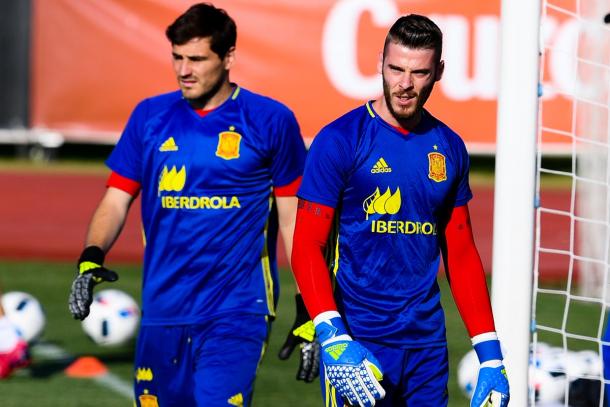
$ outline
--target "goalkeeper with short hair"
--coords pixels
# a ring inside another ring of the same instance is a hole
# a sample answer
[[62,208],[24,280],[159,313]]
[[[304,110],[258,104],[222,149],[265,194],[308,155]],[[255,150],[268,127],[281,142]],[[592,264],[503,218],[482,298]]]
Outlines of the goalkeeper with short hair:
[[[179,90],[145,99],[137,105],[107,162],[112,171],[106,191],[92,218],[69,297],[69,308],[75,319],[84,319],[88,315],[94,288],[98,283],[116,281],[118,275],[104,267],[105,256],[119,235],[132,202],[140,194],[143,230],[146,238],[143,269],[142,318],[136,346],[134,369],[135,404],[139,406],[247,406],[251,405],[256,373],[267,343],[279,293],[276,247],[278,233],[282,235],[287,253],[291,248],[297,202],[295,194],[301,179],[306,150],[295,116],[284,104],[241,87],[228,78],[236,56],[236,24],[226,12],[208,3],[199,3],[192,6],[167,27],[166,35],[171,45],[171,59]],[[305,373],[305,380],[312,380],[313,371]]]
[[[470,406],[507,406],[509,391],[500,344],[496,334],[483,267],[473,239],[468,207],[472,195],[469,185],[469,158],[464,143],[458,135],[422,107],[443,73],[442,34],[438,26],[426,17],[412,14],[399,18],[389,31],[379,63],[383,82],[383,96],[348,113],[322,129],[310,148],[300,189],[292,257],[293,270],[322,348],[321,374],[323,395],[327,406],[357,405],[362,406],[447,406],[448,359],[444,317],[436,278],[442,256],[454,299],[468,331],[480,362],[479,377]],[[335,250],[337,257],[329,273],[322,254],[328,245]],[[333,219],[338,220],[338,239],[327,242]],[[334,278],[334,290],[329,274]]]

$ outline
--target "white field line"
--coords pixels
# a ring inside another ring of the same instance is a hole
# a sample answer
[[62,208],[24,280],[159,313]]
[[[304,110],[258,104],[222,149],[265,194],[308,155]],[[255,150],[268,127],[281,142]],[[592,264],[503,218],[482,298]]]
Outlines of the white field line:
[[[132,400],[133,400],[133,388],[131,384],[125,381],[116,375],[109,372],[105,374],[91,379],[99,385],[115,392]],[[34,355],[42,357],[48,360],[59,361],[67,361],[76,360],[75,356],[71,354],[61,347],[48,343],[35,343],[31,350]]]

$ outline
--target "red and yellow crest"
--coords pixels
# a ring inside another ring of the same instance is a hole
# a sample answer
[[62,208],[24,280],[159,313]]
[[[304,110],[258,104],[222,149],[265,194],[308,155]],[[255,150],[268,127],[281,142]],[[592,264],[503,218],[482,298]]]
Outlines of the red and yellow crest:
[[149,394],[140,394],[138,398],[142,407],[159,407],[158,401],[156,396]]
[[226,160],[234,159],[239,158],[240,143],[242,136],[233,130],[232,126],[229,131],[226,131],[219,133],[219,139],[216,152],[216,156],[220,157]]
[[441,182],[447,180],[446,163],[445,157],[443,154],[436,152],[432,152],[428,154],[429,166],[429,178],[437,182]]

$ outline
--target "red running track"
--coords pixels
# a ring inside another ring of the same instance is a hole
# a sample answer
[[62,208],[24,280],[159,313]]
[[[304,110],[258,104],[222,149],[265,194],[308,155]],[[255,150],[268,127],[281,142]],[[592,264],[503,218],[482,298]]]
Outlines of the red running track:
[[[0,205],[0,258],[18,260],[22,259],[35,260],[76,261],[81,251],[88,222],[98,202],[105,190],[105,182],[107,175],[103,173],[83,174],[40,170],[35,172],[0,169],[0,176],[4,185]],[[474,185],[473,190],[475,197],[470,204],[470,209],[475,237],[485,269],[489,273],[491,266],[493,211],[493,187]],[[107,262],[140,262],[143,253],[140,220],[140,203],[138,199],[132,207],[125,228],[107,258]],[[566,198],[568,192],[556,191],[546,195],[546,200],[560,200]],[[561,239],[565,231],[551,230],[544,232],[551,240]],[[285,256],[280,243],[280,264],[285,264]]]

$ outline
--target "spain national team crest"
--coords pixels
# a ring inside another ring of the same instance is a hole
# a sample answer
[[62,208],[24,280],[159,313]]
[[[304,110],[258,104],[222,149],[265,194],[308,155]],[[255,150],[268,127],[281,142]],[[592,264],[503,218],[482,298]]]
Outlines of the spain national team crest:
[[149,394],[142,394],[138,396],[138,397],[141,407],[159,407],[158,400],[156,396]]
[[438,152],[432,152],[428,154],[429,166],[429,178],[437,182],[441,182],[447,180],[446,161],[445,156]]
[[240,143],[242,136],[238,133],[234,131],[234,127],[232,125],[229,131],[226,131],[219,133],[219,139],[216,152],[216,156],[220,157],[226,160],[234,159],[239,158],[240,154]]

